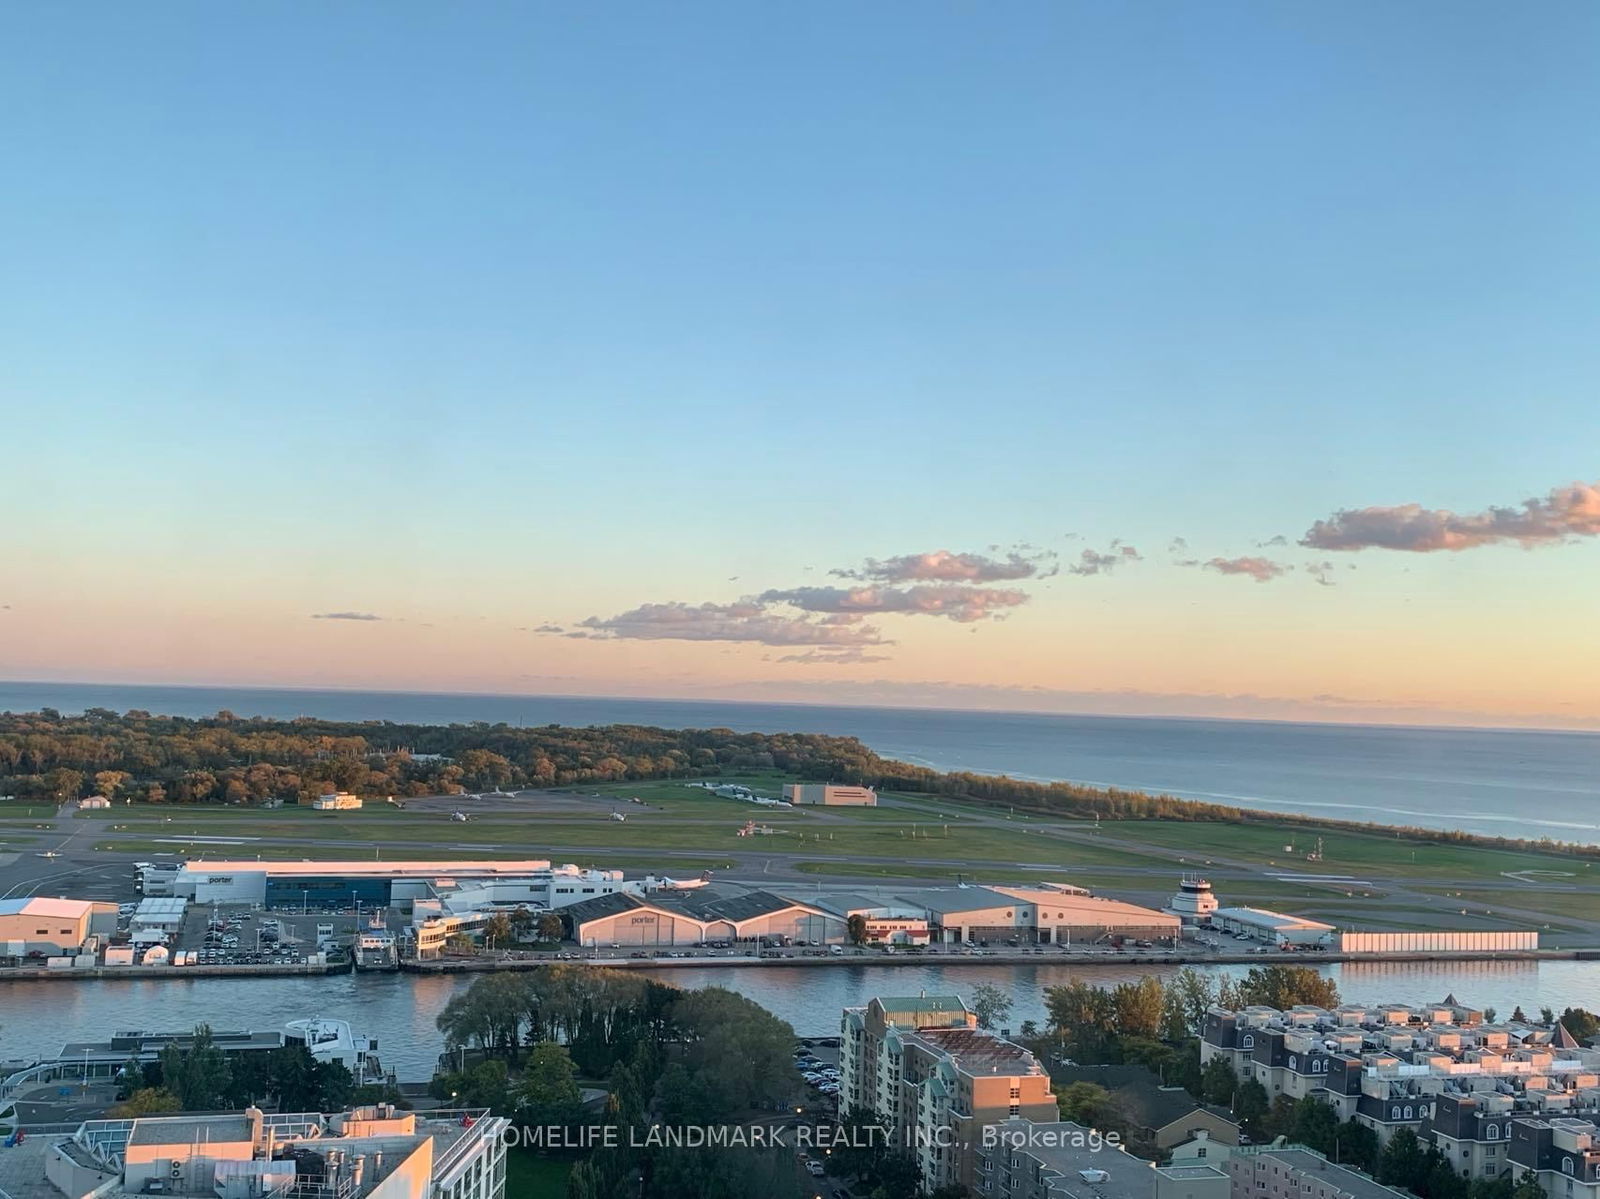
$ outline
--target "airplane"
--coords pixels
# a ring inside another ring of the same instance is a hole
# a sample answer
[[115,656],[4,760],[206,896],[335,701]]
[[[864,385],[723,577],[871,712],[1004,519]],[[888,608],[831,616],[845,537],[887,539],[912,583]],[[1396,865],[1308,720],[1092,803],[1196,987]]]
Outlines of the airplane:
[[58,851],[48,850],[37,853],[37,856],[48,859],[54,859],[61,856]]
[[469,822],[469,816],[461,811],[455,811],[450,815],[453,822]]
[[610,815],[609,820],[620,823],[625,822],[627,818],[624,813],[613,811]]

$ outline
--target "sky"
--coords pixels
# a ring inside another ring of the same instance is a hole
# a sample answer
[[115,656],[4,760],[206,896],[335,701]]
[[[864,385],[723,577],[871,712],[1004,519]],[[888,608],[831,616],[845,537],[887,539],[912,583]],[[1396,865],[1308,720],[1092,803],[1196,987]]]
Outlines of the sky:
[[1085,711],[1600,727],[1600,121],[1600,10],[1588,3],[1212,3],[440,5],[436,3],[12,6],[0,13],[0,511],[0,678],[704,697]]

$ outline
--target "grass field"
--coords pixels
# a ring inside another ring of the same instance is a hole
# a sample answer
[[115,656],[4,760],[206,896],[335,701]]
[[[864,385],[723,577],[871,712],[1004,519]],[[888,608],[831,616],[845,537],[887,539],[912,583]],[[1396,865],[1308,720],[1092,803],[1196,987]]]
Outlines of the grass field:
[[1504,908],[1518,908],[1589,920],[1600,919],[1600,890],[1576,891],[1552,891],[1529,888],[1525,890],[1509,889],[1488,891],[1480,890],[1465,890],[1442,893],[1441,903],[1453,904],[1455,908],[1466,907],[1472,910],[1498,911]]
[[[176,806],[126,806],[77,816],[98,845],[131,853],[222,858],[530,858],[678,874],[761,864],[764,858],[796,860],[796,871],[819,879],[941,882],[1064,878],[1102,893],[1159,907],[1182,869],[1211,871],[1223,903],[1275,908],[1342,925],[1409,928],[1491,926],[1482,910],[1514,907],[1546,915],[1553,927],[1576,920],[1600,920],[1600,868],[1577,856],[1435,843],[1401,834],[1307,830],[1286,819],[1282,824],[1061,819],[931,796],[884,794],[878,808],[771,808],[719,797],[679,780],[584,787],[581,792],[536,792],[525,797],[414,801],[403,809],[376,801],[354,812]],[[0,806],[0,844],[28,845],[54,808]],[[753,772],[721,779],[776,796],[784,779],[776,772]],[[1525,886],[1510,875],[1530,871],[1537,882],[1574,884],[1572,891]],[[1435,905],[1396,893],[1419,885],[1439,895]],[[1272,877],[1278,874],[1348,876],[1351,883]],[[747,820],[774,830],[772,835],[738,836]],[[216,845],[188,837],[240,837],[240,844]],[[1322,860],[1305,860],[1320,834]],[[454,807],[472,815],[466,823],[450,819]]]
[[527,1149],[511,1148],[506,1153],[505,1199],[560,1199],[565,1194],[572,1163],[557,1159],[541,1157]]
[[[466,823],[455,822],[444,810],[396,809],[380,804],[354,812],[320,812],[298,806],[266,811],[243,809],[118,809],[113,817],[84,817],[99,823],[104,842],[150,843],[156,838],[179,840],[192,836],[294,839],[294,856],[349,857],[374,846],[398,854],[409,845],[492,844],[505,856],[543,856],[569,851],[662,849],[816,855],[820,859],[874,857],[998,863],[1029,862],[1051,867],[1149,864],[1144,856],[1119,846],[1083,844],[1042,836],[1028,827],[964,826],[956,822],[922,821],[888,809],[835,810],[820,818],[805,812],[771,812],[738,801],[691,797],[681,806],[662,800],[662,810],[629,804],[615,809],[628,817],[623,823],[609,819],[614,806],[600,801],[589,818],[569,808],[543,815],[535,798],[521,811],[485,808]],[[737,835],[748,819],[779,831],[748,839]],[[254,854],[258,844],[250,842],[227,852]]]
[[[1306,874],[1351,874],[1359,877],[1448,878],[1492,877],[1523,870],[1556,870],[1600,878],[1600,872],[1583,859],[1566,856],[1433,843],[1396,834],[1336,832],[1318,834],[1267,825],[1161,821],[1102,822],[1101,836],[1188,851],[1198,860],[1210,855],[1259,866]],[[1314,863],[1304,859],[1320,835],[1323,842],[1323,859]],[[1291,842],[1295,852],[1285,852]]]

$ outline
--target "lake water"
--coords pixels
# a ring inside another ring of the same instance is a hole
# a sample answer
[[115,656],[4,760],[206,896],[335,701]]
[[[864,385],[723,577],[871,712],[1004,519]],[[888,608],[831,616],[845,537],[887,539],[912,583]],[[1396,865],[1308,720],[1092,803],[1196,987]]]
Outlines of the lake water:
[[[126,1028],[176,1032],[206,1021],[221,1029],[275,1029],[292,1019],[318,1015],[347,1019],[357,1031],[378,1038],[380,1057],[406,1082],[428,1078],[444,1045],[433,1022],[454,992],[471,984],[472,976],[348,974],[322,978],[210,979],[0,983],[0,1060],[52,1055],[68,1040],[100,1038]],[[681,987],[720,986],[738,991],[792,1024],[800,1035],[833,1035],[843,1007],[864,1004],[871,996],[953,992],[966,996],[978,982],[992,982],[1014,996],[1011,1028],[1029,1019],[1044,1023],[1043,989],[1076,978],[1108,986],[1149,973],[1168,975],[1175,967],[927,964],[887,966],[829,966],[812,967],[689,967],[650,971],[651,976]],[[1506,1016],[1519,1004],[1531,1013],[1539,1007],[1600,1006],[1600,963],[1564,962],[1332,964],[1321,969],[1337,981],[1345,998],[1358,1002],[1436,1002],[1452,991],[1464,1002],[1493,1007]],[[1245,967],[1209,967],[1237,973]]]
[[175,715],[205,716],[224,708],[245,715],[431,723],[483,721],[528,725],[633,723],[669,727],[726,727],[739,731],[812,732],[855,736],[886,757],[942,769],[1116,786],[1246,807],[1339,819],[1465,830],[1479,833],[1600,843],[1600,734],[1517,730],[1449,729],[649,700],[62,684],[0,683],[0,710],[134,708]]

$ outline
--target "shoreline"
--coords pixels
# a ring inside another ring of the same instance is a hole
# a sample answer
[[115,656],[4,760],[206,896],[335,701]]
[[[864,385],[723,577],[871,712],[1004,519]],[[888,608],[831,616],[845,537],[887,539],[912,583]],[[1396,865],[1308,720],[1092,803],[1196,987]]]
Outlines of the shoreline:
[[[927,966],[982,967],[991,965],[1080,966],[1126,965],[1131,966],[1316,965],[1336,963],[1600,961],[1600,949],[1545,949],[1537,950],[1379,953],[1226,953],[1202,956],[1146,951],[1089,958],[1044,957],[1027,953],[994,953],[975,959],[960,955],[906,955],[794,957],[718,956],[675,958],[586,957],[578,960],[552,958],[496,961],[455,960],[402,963],[397,969],[354,973],[414,974],[424,976],[527,971],[566,965],[635,970],[735,967],[792,968]],[[78,969],[10,968],[0,971],[0,986],[9,981],[101,981],[121,978],[176,981],[200,978],[320,977],[353,972],[348,964],[320,965],[247,965],[94,967]]]
[[1315,965],[1328,963],[1457,962],[1514,961],[1600,961],[1600,949],[1368,953],[1274,953],[1270,954],[1230,953],[1203,956],[1148,951],[1083,959],[1065,957],[1040,959],[1037,955],[996,953],[976,960],[962,956],[926,955],[877,956],[867,960],[860,957],[729,957],[636,959],[632,958],[585,958],[580,961],[540,960],[420,962],[403,962],[401,972],[428,975],[534,970],[550,965],[584,965],[615,969],[675,969],[713,966],[795,968],[840,967],[926,966],[979,967],[993,965],[1080,966],[1132,965],[1206,966],[1211,965]]

